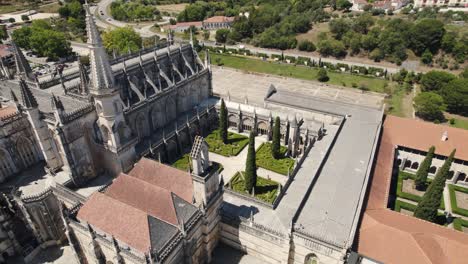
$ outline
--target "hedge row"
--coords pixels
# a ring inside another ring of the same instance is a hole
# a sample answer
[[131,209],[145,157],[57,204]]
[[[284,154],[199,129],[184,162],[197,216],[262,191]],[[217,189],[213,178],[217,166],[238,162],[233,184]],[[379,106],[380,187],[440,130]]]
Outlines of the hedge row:
[[[401,171],[399,171],[397,186],[397,197],[399,197],[410,200],[416,202],[420,202],[423,196],[419,196],[414,194],[403,192],[402,187],[403,189],[403,180],[411,179],[415,180],[415,175],[407,172]],[[445,210],[445,206],[443,197],[442,196],[441,202],[439,208],[443,210]]]
[[462,231],[463,231],[463,227],[468,228],[468,220],[466,220],[461,218],[457,218],[453,220],[453,225],[455,230]]
[[456,196],[455,191],[459,191],[468,194],[468,189],[459,186],[453,185],[449,185],[448,188],[449,188],[450,200],[452,208],[453,213],[459,214],[464,216],[468,217],[468,210],[463,208],[459,208],[457,204]]
[[247,49],[239,49],[220,47],[210,47],[206,46],[205,48],[211,52],[220,53],[236,54],[248,56],[252,56],[264,58],[269,58],[273,60],[279,61],[283,61],[291,64],[302,65],[313,67],[320,67],[325,68],[328,70],[340,72],[348,72],[354,74],[373,76],[378,77],[387,78],[387,74],[386,70],[380,68],[349,65],[344,63],[339,63],[335,64],[327,62],[323,62],[319,59],[318,61],[312,60],[306,57],[301,57],[289,56],[281,54],[273,54],[269,55],[264,53],[252,52]]

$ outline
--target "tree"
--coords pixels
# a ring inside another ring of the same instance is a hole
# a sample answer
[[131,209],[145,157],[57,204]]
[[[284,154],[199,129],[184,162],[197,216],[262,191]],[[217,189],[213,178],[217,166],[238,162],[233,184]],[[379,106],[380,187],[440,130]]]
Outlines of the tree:
[[221,43],[226,43],[227,38],[230,31],[228,30],[230,29],[220,29],[216,31],[216,35],[215,36],[216,42]]
[[431,71],[425,74],[424,74],[420,81],[421,85],[423,91],[439,91],[443,86],[445,84],[456,78],[456,76],[452,74],[442,71]]
[[298,45],[298,49],[301,51],[305,51],[312,52],[316,50],[316,48],[314,44],[311,41],[305,40],[301,41],[300,41]]
[[106,31],[103,35],[103,42],[104,46],[109,53],[115,51],[121,54],[126,54],[129,50],[133,52],[138,51],[141,47],[142,43],[142,39],[140,35],[136,33],[134,29],[128,26],[122,27],[113,29],[109,31]]
[[28,15],[21,15],[21,20],[24,21],[29,21],[30,20]]
[[427,190],[424,194],[421,201],[419,202],[413,216],[427,221],[434,222],[437,220],[437,216],[438,210],[445,186],[445,182],[447,178],[456,150],[454,149],[450,155],[445,161],[441,168],[437,172],[434,179],[429,186]]
[[275,159],[279,159],[280,157],[280,136],[281,138],[280,129],[280,118],[276,116],[273,131],[272,145],[271,152],[272,150],[272,155]]
[[443,122],[444,118],[442,111],[445,110],[445,107],[443,99],[439,94],[432,92],[422,92],[414,98],[414,102],[417,115],[422,118],[426,120],[434,121],[438,120]]
[[335,38],[339,40],[341,39],[344,34],[350,30],[350,24],[349,20],[346,20],[341,18],[339,19],[335,19],[330,21],[329,24],[329,28],[331,33],[335,34]]
[[326,82],[330,79],[329,78],[327,74],[327,72],[324,68],[320,68],[317,74],[317,79],[321,82]]
[[442,39],[444,35],[445,31],[443,22],[436,19],[426,19],[421,20],[413,25],[410,31],[411,33],[410,44],[412,49],[417,55],[421,55],[427,48],[434,54],[437,52],[441,45]]
[[219,129],[221,138],[224,144],[227,144],[228,142],[228,122],[227,117],[228,119],[227,112],[227,111],[225,103],[223,99],[221,99],[221,103],[219,117]]
[[415,184],[416,188],[416,189],[423,190],[426,186],[427,177],[432,163],[433,156],[435,151],[435,147],[431,146],[425,158],[421,164],[416,174]]
[[255,141],[255,136],[253,132],[251,132],[250,135],[249,139],[248,152],[246,161],[245,178],[245,190],[251,193],[254,186],[255,188],[256,185],[257,177],[256,166],[256,162]]
[[459,76],[461,77],[459,78],[463,78],[468,79],[468,67],[465,67],[463,71],[461,72]]
[[468,116],[468,79],[455,79],[444,85],[440,93],[444,99],[444,101],[447,106],[447,111],[451,113],[463,115]]
[[208,40],[210,36],[210,31],[206,30],[204,30],[203,33],[204,40]]
[[336,3],[336,9],[339,10],[344,10],[348,11],[353,5],[352,3],[346,0],[337,0]]
[[431,52],[430,53],[429,49],[426,49],[422,55],[421,57],[421,61],[425,64],[427,65],[431,65],[432,64],[433,56]]

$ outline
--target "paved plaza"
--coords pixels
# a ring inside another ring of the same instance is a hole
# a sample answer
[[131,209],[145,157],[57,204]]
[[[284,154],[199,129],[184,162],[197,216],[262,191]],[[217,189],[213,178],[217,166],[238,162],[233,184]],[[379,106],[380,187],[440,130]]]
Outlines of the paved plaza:
[[247,96],[249,104],[263,105],[263,101],[269,88],[272,84],[278,89],[303,95],[316,98],[327,99],[333,101],[372,107],[377,108],[381,107],[384,96],[385,95],[371,92],[364,93],[357,89],[335,86],[317,82],[303,80],[256,73],[247,73],[237,70],[219,67],[213,67],[213,91],[221,96],[226,97],[228,93],[235,99],[244,101]]

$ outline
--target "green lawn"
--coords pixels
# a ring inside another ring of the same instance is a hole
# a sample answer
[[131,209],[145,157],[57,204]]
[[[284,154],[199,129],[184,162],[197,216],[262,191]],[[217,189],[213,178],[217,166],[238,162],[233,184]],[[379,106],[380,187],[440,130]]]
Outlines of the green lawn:
[[271,143],[263,143],[259,148],[256,153],[256,162],[257,166],[269,170],[285,175],[288,175],[288,169],[291,173],[295,161],[292,158],[284,157],[287,151],[287,148],[283,146],[280,147],[280,153],[283,158],[279,159],[274,159],[271,153],[271,149],[272,145]]
[[460,218],[455,218],[453,221],[453,225],[454,229],[459,231],[463,231],[463,227],[468,228],[468,220],[467,220]]
[[[415,179],[415,175],[407,172],[399,171],[398,177],[397,188],[396,193],[397,191],[397,197],[399,197],[410,200],[416,202],[420,202],[423,196],[419,196],[414,194],[403,192],[402,188],[403,186],[403,180],[410,179]],[[439,208],[440,209],[445,210],[445,205],[444,200],[442,195],[441,202]],[[427,183],[428,184],[432,181],[428,179]]]
[[389,106],[388,110],[388,114],[397,116],[401,117],[405,117],[405,113],[403,107],[403,97],[405,96],[405,92],[404,89],[396,89],[389,97],[386,101],[387,105]]
[[[272,204],[276,198],[279,184],[273,180],[269,180],[265,178],[257,176],[257,183],[255,189],[255,197],[265,202]],[[244,180],[239,172],[234,175],[234,176],[230,181],[230,185],[231,189],[237,192],[249,195],[247,191],[245,191],[245,185]]]
[[[303,66],[297,66],[290,64],[281,64],[276,62],[264,61],[263,60],[231,55],[215,53],[210,53],[212,59],[212,63],[216,64],[220,61],[224,66],[249,71],[270,74],[308,80],[317,80],[317,76],[318,68],[314,68]],[[366,85],[372,91],[379,92],[383,92],[385,83],[390,82],[383,79],[335,72],[329,71],[328,75],[330,79],[327,83],[335,85],[350,87],[354,84],[359,86],[362,84]]]
[[175,161],[172,165],[172,166],[176,168],[184,171],[188,171],[189,167],[191,170],[191,165],[190,154],[188,153],[186,154],[185,154],[179,159]]
[[454,124],[450,124],[450,126],[458,128],[460,128],[468,130],[468,120],[456,119],[455,118],[455,122]]
[[459,186],[453,185],[450,184],[448,187],[449,188],[450,200],[452,208],[452,210],[454,213],[462,215],[468,217],[468,210],[463,208],[459,208],[457,204],[456,196],[455,191],[463,192],[468,194],[468,189]]
[[219,130],[215,130],[208,135],[205,139],[209,146],[209,151],[228,157],[233,156],[237,156],[248,143],[249,140],[248,137],[239,134],[228,132],[228,144],[224,144],[221,139],[219,135]]

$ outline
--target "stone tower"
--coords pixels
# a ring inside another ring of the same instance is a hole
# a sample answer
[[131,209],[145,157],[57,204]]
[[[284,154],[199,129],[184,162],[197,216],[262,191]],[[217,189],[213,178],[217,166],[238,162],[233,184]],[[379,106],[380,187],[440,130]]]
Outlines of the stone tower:
[[37,156],[43,156],[46,162],[48,167],[53,170],[60,168],[62,164],[60,159],[55,151],[52,144],[52,140],[47,125],[41,117],[38,107],[38,104],[32,92],[25,81],[21,78],[19,82],[21,93],[22,102],[21,103],[23,110],[27,113],[28,119],[33,129],[36,139],[39,144],[42,153],[37,153]]
[[116,173],[120,171],[127,171],[131,166],[136,156],[134,146],[137,141],[132,139],[131,131],[126,122],[123,111],[123,103],[114,82],[114,77],[110,63],[106,52],[103,46],[101,38],[93,17],[90,12],[88,4],[85,4],[86,16],[87,40],[88,47],[90,51],[90,61],[91,69],[89,87],[89,94],[93,97],[98,117],[97,124],[101,134],[103,143],[106,149],[113,153],[113,155],[118,164],[111,169]]

